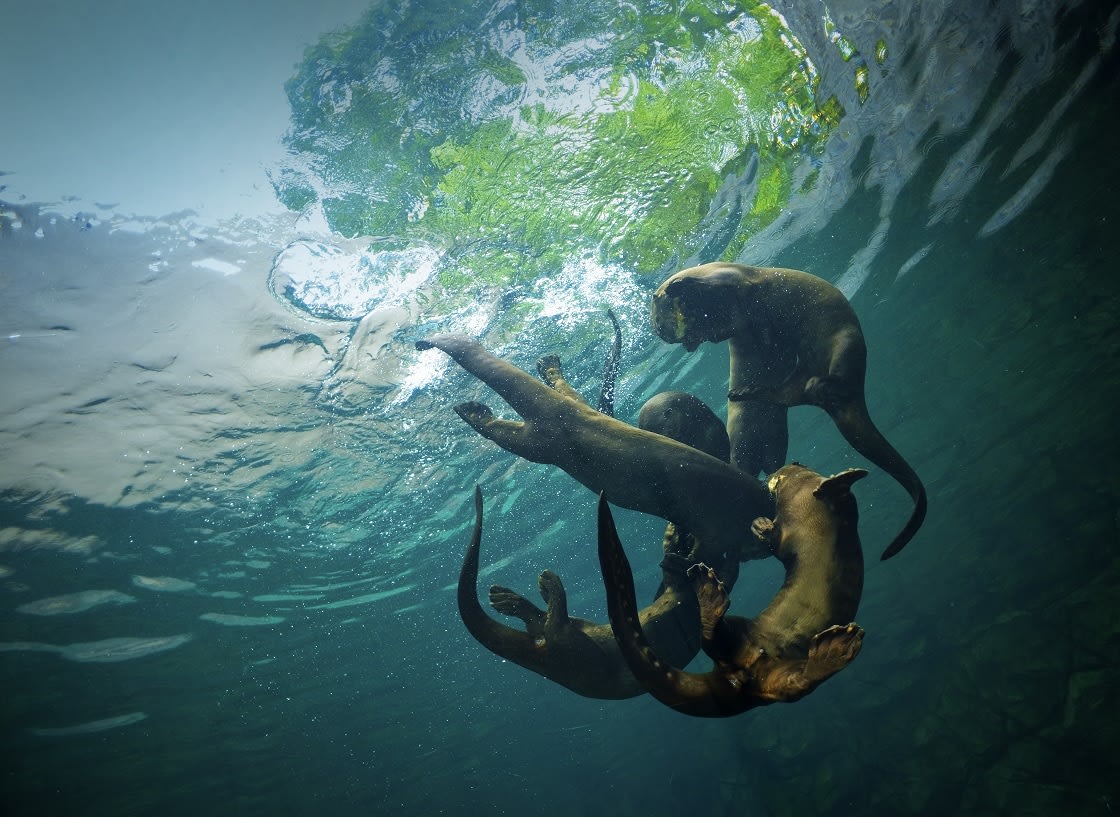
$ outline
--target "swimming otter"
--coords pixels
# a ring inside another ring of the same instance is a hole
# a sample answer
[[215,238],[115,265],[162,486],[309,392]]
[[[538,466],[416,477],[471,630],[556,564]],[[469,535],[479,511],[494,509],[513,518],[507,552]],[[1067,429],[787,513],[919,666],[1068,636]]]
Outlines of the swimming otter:
[[552,388],[517,367],[487,352],[477,341],[462,335],[442,334],[417,342],[417,349],[439,348],[498,393],[524,420],[498,420],[487,405],[472,401],[456,405],[455,412],[480,434],[524,459],[557,466],[596,493],[605,492],[615,504],[676,523],[701,542],[700,558],[709,563],[722,563],[730,555],[738,554],[739,559],[767,558],[769,551],[747,534],[754,518],[772,513],[771,495],[760,482],[719,459],[675,440],[626,424]]
[[[540,574],[538,583],[546,611],[511,589],[494,584],[489,591],[490,604],[498,611],[521,620],[526,630],[515,629],[490,618],[478,601],[476,589],[482,528],[482,489],[475,487],[476,522],[460,574],[458,590],[459,612],[468,630],[486,649],[587,697],[606,699],[627,698],[646,693],[623,659],[610,624],[598,624],[569,615],[565,588],[559,576],[548,569]],[[697,561],[698,542],[670,522],[663,540],[662,582],[653,603],[637,614],[643,630],[659,655],[679,666],[687,665],[700,649],[699,606],[686,570]],[[713,455],[726,459],[730,448],[723,423],[698,399],[682,392],[655,395],[642,407],[639,423],[644,429],[676,438],[683,433]],[[558,356],[549,355],[537,364],[547,384],[577,400],[583,398],[564,380]],[[730,555],[735,564],[719,568],[736,574],[739,554]]]
[[700,564],[691,569],[700,607],[703,648],[716,665],[706,674],[687,673],[659,656],[644,634],[637,616],[632,574],[605,497],[599,499],[599,552],[611,625],[630,669],[656,699],[688,715],[722,718],[775,702],[798,700],[855,659],[865,632],[853,622],[863,587],[863,557],[857,529],[858,509],[849,487],[868,472],[854,469],[826,478],[796,463],[779,469],[769,481],[778,501],[775,519],[759,518],[753,528],[756,536],[767,543],[786,567],[786,581],[770,603],[754,620],[725,615],[730,601],[714,570]]
[[729,342],[730,366],[728,421],[733,463],[752,475],[778,467],[785,458],[788,438],[786,407],[813,404],[827,411],[846,440],[861,454],[888,473],[908,491],[915,505],[909,521],[881,555],[884,560],[898,553],[921,527],[928,504],[923,483],[905,459],[893,448],[871,420],[865,401],[866,344],[855,312],[841,291],[817,276],[793,269],[763,268],[727,263],[712,263],[683,270],[666,279],[653,296],[650,319],[657,334],[668,343],[680,343],[691,352],[703,342]]
[[[566,592],[559,576],[548,570],[541,573],[538,582],[547,610],[542,610],[520,594],[502,586],[491,586],[489,593],[490,602],[498,611],[522,620],[526,630],[515,629],[489,616],[478,600],[476,590],[483,517],[481,489],[475,488],[476,518],[471,540],[460,572],[457,597],[460,616],[473,637],[492,652],[586,697],[602,699],[622,699],[644,694],[646,690],[629,669],[609,624],[599,624],[569,615]],[[699,607],[685,569],[693,560],[686,554],[673,551],[682,543],[670,527],[666,534],[666,551],[662,566],[665,589],[652,603],[636,614],[650,643],[668,660],[685,666],[700,649]]]

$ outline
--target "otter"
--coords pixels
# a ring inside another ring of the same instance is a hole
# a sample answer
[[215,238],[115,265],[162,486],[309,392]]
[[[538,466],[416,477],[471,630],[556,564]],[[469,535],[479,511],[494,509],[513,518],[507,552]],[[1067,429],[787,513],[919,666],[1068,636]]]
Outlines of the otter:
[[857,468],[826,478],[796,463],[777,470],[768,483],[778,502],[774,519],[760,517],[752,527],[756,536],[770,546],[786,568],[786,580],[769,605],[754,619],[725,615],[729,604],[727,591],[714,570],[701,563],[690,570],[699,602],[703,649],[716,665],[706,674],[688,673],[660,656],[644,634],[637,614],[632,574],[605,496],[601,494],[599,508],[599,555],[607,597],[609,619],[624,658],[633,673],[656,699],[683,713],[703,717],[727,717],[767,704],[799,700],[857,657],[865,632],[853,621],[863,589],[863,557],[857,529],[858,508],[849,488],[868,473]]
[[[489,601],[496,610],[523,621],[525,630],[513,628],[489,616],[478,600],[476,591],[483,518],[482,489],[475,487],[475,525],[459,576],[457,599],[460,616],[471,635],[491,652],[553,681],[584,697],[603,699],[623,699],[645,694],[646,690],[629,669],[609,624],[601,624],[570,616],[565,589],[559,576],[550,570],[543,571],[537,581],[547,609],[542,610],[517,592],[495,585],[489,589]],[[666,531],[665,558],[662,563],[665,590],[645,609],[636,613],[648,640],[665,659],[681,665],[688,664],[701,648],[698,601],[686,572],[692,558],[679,550],[684,539],[675,535],[672,525]]]
[[487,352],[477,341],[462,335],[441,334],[417,342],[417,349],[440,349],[495,391],[522,417],[522,421],[498,419],[487,405],[472,400],[455,406],[455,412],[477,432],[508,451],[530,461],[555,465],[596,493],[605,491],[614,504],[674,522],[700,541],[698,556],[702,561],[726,564],[730,570],[738,570],[738,560],[769,557],[767,549],[748,535],[754,518],[772,514],[773,500],[761,482],[716,457],[665,436],[631,426],[545,384],[519,368]]
[[[538,586],[547,610],[543,610],[511,589],[494,584],[489,591],[490,604],[498,611],[521,620],[526,630],[515,629],[490,618],[478,601],[476,589],[482,528],[482,489],[475,487],[476,521],[459,577],[458,600],[460,615],[469,632],[488,650],[589,698],[620,699],[645,694],[645,689],[631,673],[618,648],[611,626],[569,616],[566,592],[559,575],[547,569],[538,576]],[[663,540],[662,582],[653,603],[637,614],[643,629],[657,653],[677,665],[686,665],[700,649],[699,608],[686,568],[695,563],[698,544],[696,539],[670,522]],[[729,455],[729,444],[723,423],[702,401],[686,393],[672,392],[653,396],[640,410],[639,427],[681,440],[726,460]],[[564,380],[559,358],[549,354],[537,364],[543,378],[555,389],[581,401],[582,397]]]
[[928,509],[925,487],[913,469],[881,433],[871,419],[865,401],[866,346],[860,324],[849,302],[839,290],[819,277],[798,270],[755,267],[729,263],[711,263],[674,273],[656,290],[651,303],[651,323],[661,339],[693,351],[703,342],[729,342],[730,362],[728,421],[733,463],[752,476],[777,469],[785,459],[788,440],[787,407],[805,404],[820,406],[831,416],[838,430],[859,453],[884,470],[907,490],[915,505],[909,520],[881,555],[884,560],[896,555],[921,527]]

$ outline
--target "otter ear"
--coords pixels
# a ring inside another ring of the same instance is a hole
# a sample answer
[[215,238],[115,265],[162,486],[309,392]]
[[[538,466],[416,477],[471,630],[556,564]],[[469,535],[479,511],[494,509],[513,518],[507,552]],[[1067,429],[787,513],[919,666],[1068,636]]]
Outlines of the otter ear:
[[841,473],[825,478],[813,492],[814,496],[825,501],[831,501],[841,496],[848,495],[852,484],[868,475],[868,471],[861,469],[847,469]]

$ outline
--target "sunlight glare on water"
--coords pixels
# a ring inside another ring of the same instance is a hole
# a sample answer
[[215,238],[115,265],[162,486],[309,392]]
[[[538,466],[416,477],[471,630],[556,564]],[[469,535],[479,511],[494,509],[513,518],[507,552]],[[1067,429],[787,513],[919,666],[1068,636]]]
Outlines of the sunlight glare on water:
[[421,245],[384,249],[375,245],[356,251],[351,251],[319,241],[299,240],[285,247],[276,257],[269,278],[269,287],[278,299],[311,316],[329,320],[358,320],[377,308],[407,306],[430,279],[440,262],[440,254],[433,248]]

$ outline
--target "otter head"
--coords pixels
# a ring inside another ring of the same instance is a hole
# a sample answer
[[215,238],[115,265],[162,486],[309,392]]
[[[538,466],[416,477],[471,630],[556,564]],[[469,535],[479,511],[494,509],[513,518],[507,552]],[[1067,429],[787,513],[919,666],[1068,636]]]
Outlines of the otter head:
[[711,263],[677,272],[663,283],[654,294],[651,306],[651,322],[655,333],[666,342],[683,344],[688,351],[693,351],[703,342],[722,342],[738,333],[744,314],[745,297],[752,283],[749,273],[753,268],[727,263]]
[[851,484],[869,475],[866,470],[851,468],[827,478],[798,463],[791,463],[775,471],[768,480],[768,487],[775,500],[779,519],[789,519],[795,524],[815,524],[810,521],[822,510],[827,512],[827,518],[840,519],[846,522],[854,522],[858,517],[855,500],[851,492]]

